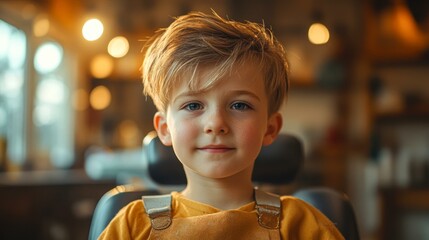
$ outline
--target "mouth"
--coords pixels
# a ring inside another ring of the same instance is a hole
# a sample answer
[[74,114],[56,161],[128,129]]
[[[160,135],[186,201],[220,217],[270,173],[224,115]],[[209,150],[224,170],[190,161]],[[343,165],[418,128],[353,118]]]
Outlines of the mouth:
[[209,146],[200,147],[202,148],[197,148],[197,150],[210,153],[223,153],[228,152],[233,150],[235,149],[224,145],[207,145]]

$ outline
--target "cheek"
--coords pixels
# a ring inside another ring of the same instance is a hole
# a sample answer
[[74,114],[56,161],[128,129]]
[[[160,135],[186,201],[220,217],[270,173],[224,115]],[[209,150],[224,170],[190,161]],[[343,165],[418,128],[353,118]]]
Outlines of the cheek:
[[191,139],[195,139],[198,133],[198,124],[194,121],[188,119],[186,120],[178,118],[177,118],[173,121],[171,120],[169,121],[170,131],[173,141],[178,140],[176,141],[185,142],[189,142]]
[[266,126],[262,123],[257,122],[253,121],[244,121],[239,124],[237,124],[237,128],[240,128],[235,132],[240,132],[240,135],[241,141],[247,145],[251,145],[256,146],[262,145],[262,143],[265,131]]

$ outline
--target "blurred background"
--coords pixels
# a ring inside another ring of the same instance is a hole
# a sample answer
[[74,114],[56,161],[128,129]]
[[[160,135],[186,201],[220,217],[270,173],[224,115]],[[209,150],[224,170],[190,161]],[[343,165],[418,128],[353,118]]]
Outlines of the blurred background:
[[362,239],[429,239],[429,120],[429,2],[425,0],[301,0],[157,0],[0,0],[0,239],[87,239],[92,214],[99,197],[115,185],[140,181],[145,178],[144,165],[140,157],[142,138],[153,129],[151,119],[156,110],[150,99],[143,96],[139,70],[143,57],[142,48],[145,40],[161,27],[167,27],[174,17],[195,10],[210,12],[212,8],[221,16],[236,20],[248,20],[263,23],[271,28],[288,52],[292,74],[291,90],[287,102],[281,110],[284,117],[284,132],[296,134],[304,142],[305,164],[294,184],[298,186],[326,186],[348,193],[356,212]]

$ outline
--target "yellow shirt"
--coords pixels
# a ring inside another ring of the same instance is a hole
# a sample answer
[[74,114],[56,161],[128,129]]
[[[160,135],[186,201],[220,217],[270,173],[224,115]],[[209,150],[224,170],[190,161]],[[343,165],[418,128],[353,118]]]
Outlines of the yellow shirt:
[[[282,209],[280,227],[280,233],[281,239],[306,239],[344,239],[334,225],[321,213],[316,209],[303,201],[293,197],[287,196],[281,196]],[[136,200],[125,207],[117,214],[100,236],[99,239],[148,239],[152,229],[150,220],[145,211],[142,200]],[[257,221],[257,214],[255,208],[255,202],[249,203],[237,209],[222,211],[208,205],[193,201],[176,192],[172,192],[172,215],[173,219],[192,217],[220,213],[231,214],[229,213],[238,214],[244,218],[251,218]],[[233,232],[227,234],[229,239],[238,239],[242,238],[242,234],[245,229],[236,228]],[[220,224],[217,228],[223,228]],[[210,239],[209,235],[204,239]],[[192,225],[189,229],[192,231]]]

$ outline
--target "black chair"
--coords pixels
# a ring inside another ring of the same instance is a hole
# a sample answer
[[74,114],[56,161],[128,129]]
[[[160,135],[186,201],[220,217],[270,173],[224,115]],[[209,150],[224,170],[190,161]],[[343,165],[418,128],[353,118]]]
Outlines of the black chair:
[[[285,134],[280,134],[274,143],[268,146],[262,148],[261,152],[256,160],[252,179],[256,185],[261,184],[287,184],[292,182],[297,175],[303,163],[303,150],[301,142],[293,136]],[[150,132],[143,141],[143,157],[147,164],[148,173],[153,181],[161,185],[182,185],[186,184],[186,178],[182,166],[175,155],[171,147],[164,146],[157,137],[155,132]],[[338,228],[347,239],[359,239],[356,221],[351,205],[347,198],[343,198],[341,194],[333,190],[327,191],[320,191],[319,188],[311,188],[302,191],[295,194],[298,198],[302,198],[323,212],[330,220],[336,224]],[[151,189],[142,186],[126,185],[121,185],[108,192],[102,197],[97,205],[93,215],[90,231],[89,239],[96,239],[119,210],[131,201],[139,199],[144,195],[160,194],[159,188]],[[348,227],[342,227],[344,223]],[[342,207],[347,205],[349,208]]]
[[350,240],[359,240],[359,235],[357,223],[354,211],[352,206],[349,200],[347,195],[326,187],[312,187],[314,188],[301,189],[292,194],[294,196],[303,200],[312,205],[326,215],[336,226],[343,235],[345,239]]
[[102,197],[97,204],[95,211],[94,211],[91,225],[89,239],[97,239],[101,233],[117,213],[120,209],[132,201],[141,198],[142,195],[155,195],[160,193],[155,190],[148,189],[144,189],[138,186],[130,185],[120,185],[105,193]]

